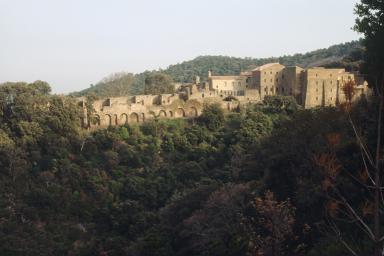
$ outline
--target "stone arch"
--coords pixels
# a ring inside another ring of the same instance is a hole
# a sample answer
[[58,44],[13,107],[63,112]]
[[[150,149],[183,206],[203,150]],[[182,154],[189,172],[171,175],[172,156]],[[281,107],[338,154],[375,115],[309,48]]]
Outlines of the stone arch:
[[101,119],[99,115],[95,114],[96,115],[91,116],[90,121],[90,125],[93,126],[100,126],[101,124]]
[[127,122],[132,123],[138,123],[139,121],[139,115],[136,113],[134,112],[129,115],[129,121]]
[[152,119],[156,118],[156,115],[154,111],[149,111],[149,118],[154,118]]
[[188,116],[191,117],[196,117],[198,116],[198,112],[197,108],[192,106],[192,107],[189,108]]
[[112,116],[108,114],[105,114],[103,120],[103,125],[110,126],[112,125]]
[[185,110],[182,108],[177,108],[174,115],[176,117],[185,117]]
[[123,125],[127,124],[128,122],[128,115],[126,113],[122,113],[120,116],[119,123]]
[[173,116],[173,111],[169,111],[169,117],[172,118]]
[[161,118],[166,118],[167,116],[166,112],[164,111],[166,110],[160,110],[158,115],[160,119]]

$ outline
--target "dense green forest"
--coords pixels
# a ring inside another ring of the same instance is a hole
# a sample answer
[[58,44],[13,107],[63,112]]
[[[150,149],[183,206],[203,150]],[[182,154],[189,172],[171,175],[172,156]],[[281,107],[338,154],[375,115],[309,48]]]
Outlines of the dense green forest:
[[[95,85],[93,85],[89,88],[72,94],[76,96],[80,96],[93,94],[101,97],[105,97],[126,95],[143,94],[147,92],[145,80],[149,77],[160,74],[169,75],[169,78],[176,82],[193,82],[196,75],[200,76],[202,80],[206,79],[209,70],[218,75],[236,75],[243,71],[251,70],[258,66],[268,63],[275,62],[279,62],[285,65],[297,65],[303,67],[319,66],[334,67],[344,67],[350,70],[357,70],[362,60],[363,48],[360,40],[332,46],[326,49],[322,49],[303,54],[298,54],[286,56],[260,59],[252,58],[240,58],[221,56],[200,56],[190,61],[186,61],[179,64],[169,66],[166,70],[148,71],[139,74],[125,73],[119,73],[110,75]],[[156,90],[150,92],[156,93]]]
[[[214,105],[206,106],[201,117],[194,119],[157,120],[139,125],[130,125],[87,132],[78,128],[80,112],[72,98],[49,95],[49,85],[43,82],[29,83],[8,83],[0,86],[0,192],[0,255],[343,255],[347,250],[330,234],[322,230],[327,227],[325,219],[329,212],[323,206],[328,203],[330,190],[325,184],[322,168],[315,159],[328,152],[333,152],[343,170],[354,173],[359,173],[362,166],[357,143],[345,111],[334,108],[303,110],[289,97],[268,97],[262,105],[255,105],[229,113]],[[367,147],[374,148],[375,121],[377,101],[362,99],[349,113],[362,133],[366,135]],[[364,193],[351,193],[359,188],[342,170],[336,183],[349,191],[348,198],[359,204],[365,202]],[[361,240],[358,248],[363,253],[369,251],[369,240],[363,240],[363,234],[349,225],[342,224],[349,232],[347,241]]]

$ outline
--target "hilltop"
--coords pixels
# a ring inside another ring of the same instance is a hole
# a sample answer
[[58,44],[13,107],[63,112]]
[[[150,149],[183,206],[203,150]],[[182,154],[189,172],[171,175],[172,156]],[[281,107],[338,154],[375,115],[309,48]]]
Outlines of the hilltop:
[[242,58],[223,56],[200,56],[192,60],[186,61],[170,66],[164,70],[146,71],[138,74],[128,73],[118,73],[110,75],[91,87],[81,91],[72,93],[75,96],[82,96],[94,94],[100,97],[106,97],[142,94],[144,90],[144,82],[146,77],[150,74],[160,72],[168,75],[176,82],[192,82],[196,75],[200,76],[202,80],[206,80],[208,70],[210,70],[215,74],[220,75],[229,74],[237,74],[242,71],[249,70],[261,65],[272,62],[279,62],[285,66],[296,65],[304,68],[316,66],[335,67],[343,67],[349,70],[357,70],[362,59],[363,50],[361,41],[354,41],[345,43],[334,45],[324,49],[320,49],[303,54],[285,55],[287,56],[264,58]]

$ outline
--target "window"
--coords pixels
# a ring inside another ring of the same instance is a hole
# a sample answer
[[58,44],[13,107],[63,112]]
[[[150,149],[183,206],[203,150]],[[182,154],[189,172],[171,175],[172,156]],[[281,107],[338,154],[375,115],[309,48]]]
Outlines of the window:
[[278,78],[276,78],[276,82],[278,82]]
[[318,101],[318,97],[316,97],[316,101]]
[[273,92],[273,87],[272,88],[271,86],[270,91]]
[[318,81],[316,81],[316,85],[318,85]]
[[331,85],[333,81],[331,79],[330,83]]
[[264,90],[267,94],[268,91],[268,88],[266,87],[265,86]]
[[316,92],[318,92],[318,88],[316,88]]
[[286,78],[285,77],[284,73],[282,76],[282,79]]
[[270,71],[270,74],[272,74],[272,71]]
[[282,92],[284,93],[285,92],[285,88],[283,86],[282,88]]
[[266,72],[263,73],[266,75]]
[[278,94],[279,90],[279,87],[276,87],[276,91]]
[[318,77],[318,74],[316,72],[316,77]]
[[266,78],[265,80],[264,78],[264,82],[267,82]]
[[273,79],[270,79],[271,84],[273,81]]

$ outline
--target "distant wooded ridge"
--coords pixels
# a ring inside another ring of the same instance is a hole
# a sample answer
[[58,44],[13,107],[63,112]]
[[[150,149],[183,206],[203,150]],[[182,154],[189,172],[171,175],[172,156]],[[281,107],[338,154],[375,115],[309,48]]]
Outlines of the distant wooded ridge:
[[100,97],[109,97],[144,94],[145,90],[145,82],[149,77],[159,73],[164,75],[160,78],[164,80],[164,76],[168,77],[170,81],[185,83],[192,82],[195,76],[200,76],[203,82],[207,78],[208,70],[211,70],[214,75],[233,75],[238,74],[242,71],[250,70],[256,67],[267,63],[276,62],[289,66],[294,65],[305,67],[322,66],[330,68],[346,68],[346,71],[357,70],[362,61],[363,49],[361,41],[353,41],[331,46],[329,48],[321,49],[302,54],[287,55],[279,57],[261,58],[242,58],[223,56],[200,56],[194,59],[170,66],[163,70],[146,71],[138,74],[123,72],[112,74],[86,89],[81,91],[72,93],[75,96],[81,96],[94,95]]

